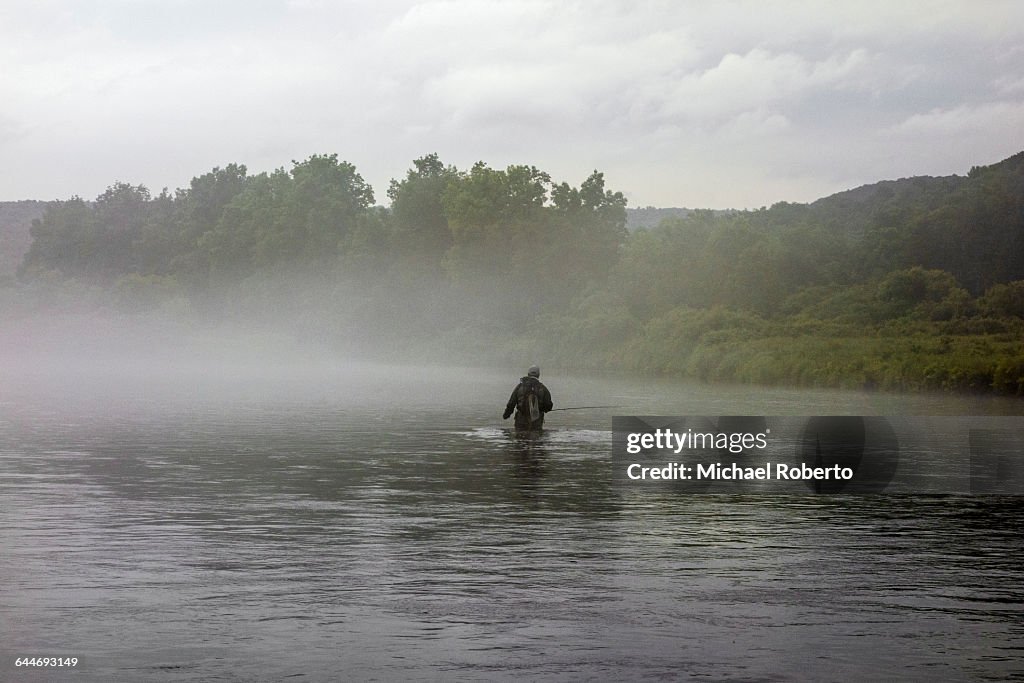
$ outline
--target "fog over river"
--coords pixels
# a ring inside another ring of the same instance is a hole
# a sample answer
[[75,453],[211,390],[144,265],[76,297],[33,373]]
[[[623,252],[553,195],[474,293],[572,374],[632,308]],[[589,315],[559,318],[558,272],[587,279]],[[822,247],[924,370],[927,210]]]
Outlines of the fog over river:
[[[611,473],[611,415],[1014,415],[1024,408],[1011,399],[790,390],[542,373],[558,407],[614,404],[617,408],[554,412],[541,439],[517,439],[500,413],[523,368],[496,370],[345,365],[171,365],[145,371],[111,362],[83,368],[40,364],[3,370],[0,402],[0,680],[113,680],[564,679],[707,678],[712,680],[1003,679],[1024,677],[1024,508],[1016,497],[950,496],[674,495],[619,487]],[[44,670],[15,667],[16,657],[76,657],[77,667]]]

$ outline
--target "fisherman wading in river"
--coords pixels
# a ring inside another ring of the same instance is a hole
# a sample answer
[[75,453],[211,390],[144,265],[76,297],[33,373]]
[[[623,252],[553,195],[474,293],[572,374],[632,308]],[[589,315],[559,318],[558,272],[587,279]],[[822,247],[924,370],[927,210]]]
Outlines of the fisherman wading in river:
[[520,431],[538,431],[543,428],[544,414],[552,410],[553,406],[550,391],[539,381],[540,371],[539,366],[531,366],[528,371],[527,376],[521,378],[520,383],[513,391],[504,411],[503,419],[508,419],[515,410],[515,430]]

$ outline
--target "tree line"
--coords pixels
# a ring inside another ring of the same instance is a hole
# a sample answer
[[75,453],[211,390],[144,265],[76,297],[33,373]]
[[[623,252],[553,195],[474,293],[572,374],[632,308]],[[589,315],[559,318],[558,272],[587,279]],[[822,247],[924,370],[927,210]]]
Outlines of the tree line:
[[76,198],[52,204],[31,229],[32,243],[7,298],[7,307],[29,309],[77,299],[135,314],[161,310],[187,314],[198,323],[260,313],[270,320],[288,319],[298,333],[394,352],[459,355],[454,360],[522,362],[523,357],[548,359],[565,367],[621,369],[735,381],[909,389],[1024,392],[1024,354],[1018,341],[1024,320],[1024,152],[995,165],[971,169],[968,175],[880,182],[807,204],[780,203],[756,211],[693,211],[663,219],[657,227],[626,231],[626,198],[608,188],[597,170],[575,187],[533,166],[455,168],[432,154],[416,160],[386,191],[391,206],[382,208],[354,166],[333,155],[315,155],[288,168],[251,176],[244,165],[230,164],[194,178],[188,187],[153,196],[146,187],[117,182],[92,202]]

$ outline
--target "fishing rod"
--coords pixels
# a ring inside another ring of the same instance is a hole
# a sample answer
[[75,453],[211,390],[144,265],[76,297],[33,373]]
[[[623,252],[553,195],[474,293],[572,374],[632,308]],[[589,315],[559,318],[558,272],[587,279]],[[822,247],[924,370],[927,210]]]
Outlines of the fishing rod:
[[590,409],[615,408],[621,408],[626,406],[616,405],[600,405],[596,406],[585,406],[575,407],[555,408],[548,412],[573,410]]

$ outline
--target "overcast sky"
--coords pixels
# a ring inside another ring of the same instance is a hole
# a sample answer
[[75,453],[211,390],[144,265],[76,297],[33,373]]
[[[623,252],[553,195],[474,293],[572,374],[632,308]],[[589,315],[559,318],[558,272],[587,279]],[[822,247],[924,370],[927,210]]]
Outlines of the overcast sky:
[[389,179],[403,176],[413,159],[432,152],[463,169],[480,159],[495,167],[528,163],[576,186],[595,168],[605,173],[608,188],[624,191],[632,206],[757,207],[780,201],[807,201],[866,183],[914,175],[961,174],[1024,150],[1024,1],[705,2],[429,0],[424,1],[232,0],[0,0],[0,200],[95,197],[116,180],[171,190],[216,166],[243,162],[251,172],[269,171],[316,153],[335,153],[356,166],[383,204]]

